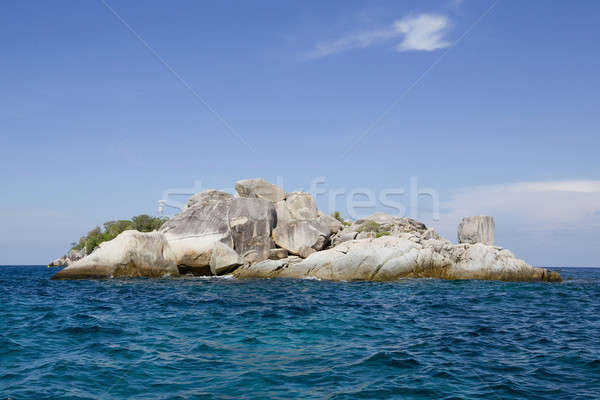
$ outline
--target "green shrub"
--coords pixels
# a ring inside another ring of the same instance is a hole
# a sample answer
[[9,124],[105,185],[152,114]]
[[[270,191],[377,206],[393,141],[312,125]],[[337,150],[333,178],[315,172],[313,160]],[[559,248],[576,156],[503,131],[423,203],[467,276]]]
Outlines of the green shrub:
[[339,211],[336,211],[331,214],[332,218],[333,217],[343,224],[345,226],[351,226],[353,222],[344,220],[344,219]]
[[384,236],[389,236],[391,233],[388,231],[380,231],[376,233],[376,238],[378,238]]
[[333,217],[343,224],[345,224],[345,221],[341,215],[342,214],[338,211],[334,211],[331,215]]
[[73,250],[78,250],[85,248],[87,254],[89,254],[103,242],[111,240],[124,231],[134,229],[143,232],[150,232],[154,230],[158,230],[169,218],[153,217],[143,214],[134,217],[130,220],[107,221],[103,225],[103,229],[97,227],[90,231],[87,235],[80,238],[79,242],[75,242],[71,244]]
[[358,232],[379,232],[380,228],[379,224],[373,221],[368,221],[362,225],[358,230]]

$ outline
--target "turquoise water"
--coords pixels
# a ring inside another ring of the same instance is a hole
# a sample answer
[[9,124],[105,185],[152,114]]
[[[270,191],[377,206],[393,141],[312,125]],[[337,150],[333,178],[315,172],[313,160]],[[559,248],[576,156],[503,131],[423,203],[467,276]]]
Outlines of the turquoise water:
[[600,269],[564,269],[560,271],[567,280],[560,284],[469,281],[414,280],[392,283],[340,283],[309,280],[249,280],[184,278],[153,280],[140,279],[122,280],[53,281],[47,279],[57,270],[44,267],[0,267],[0,398],[29,399],[64,398],[106,399],[111,398],[199,398],[214,399],[245,398],[286,398],[371,399],[383,398],[600,399]]

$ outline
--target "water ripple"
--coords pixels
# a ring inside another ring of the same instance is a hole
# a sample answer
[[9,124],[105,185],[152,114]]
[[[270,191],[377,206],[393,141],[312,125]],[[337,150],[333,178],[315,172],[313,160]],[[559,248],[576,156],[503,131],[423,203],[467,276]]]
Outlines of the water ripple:
[[353,282],[330,282],[314,280],[237,280],[228,278],[138,279],[84,281],[49,281],[53,270],[43,267],[0,267],[0,398],[35,399],[205,398],[210,399],[251,398],[374,399],[378,398],[503,399],[600,399],[600,269],[563,269],[563,284],[422,280],[414,279],[393,283]]

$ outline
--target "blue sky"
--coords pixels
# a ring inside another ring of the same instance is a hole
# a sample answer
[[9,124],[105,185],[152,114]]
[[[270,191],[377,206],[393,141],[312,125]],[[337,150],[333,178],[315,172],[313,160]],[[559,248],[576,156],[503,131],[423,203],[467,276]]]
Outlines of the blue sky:
[[[203,187],[233,188],[235,180],[260,176],[272,181],[283,179],[286,191],[306,186],[317,177],[325,177],[324,188],[368,188],[376,193],[391,188],[408,188],[410,177],[440,193],[440,221],[432,221],[428,202],[424,200],[418,216],[453,241],[462,215],[492,214],[496,220],[496,241],[533,265],[600,265],[600,187],[599,134],[600,2],[435,1],[243,2],[223,1],[139,2],[112,1],[4,2],[0,16],[0,133],[0,175],[2,183],[0,238],[0,264],[41,264],[61,255],[79,236],[104,221],[144,213],[157,214],[157,202],[168,188],[190,187],[199,180]],[[320,208],[329,211],[326,195],[317,197]]]

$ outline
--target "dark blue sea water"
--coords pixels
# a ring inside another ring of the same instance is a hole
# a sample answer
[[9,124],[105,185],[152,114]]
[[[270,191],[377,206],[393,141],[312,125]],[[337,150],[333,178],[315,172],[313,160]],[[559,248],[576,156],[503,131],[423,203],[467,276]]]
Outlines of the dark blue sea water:
[[55,270],[44,267],[0,267],[0,398],[29,399],[64,398],[106,399],[111,398],[216,398],[280,398],[375,399],[379,398],[510,399],[600,399],[600,269],[562,269],[564,283],[513,283],[473,281],[410,280],[394,283],[339,283],[310,280],[238,280],[218,278],[49,281]]

